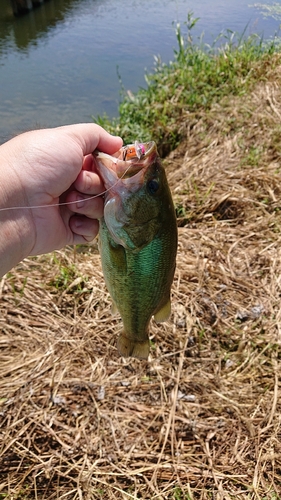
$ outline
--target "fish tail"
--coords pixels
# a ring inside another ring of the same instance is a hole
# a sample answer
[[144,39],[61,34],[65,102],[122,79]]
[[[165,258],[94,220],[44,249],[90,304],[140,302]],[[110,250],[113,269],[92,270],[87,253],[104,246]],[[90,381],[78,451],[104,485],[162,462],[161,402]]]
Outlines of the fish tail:
[[149,339],[142,342],[135,340],[126,337],[125,332],[122,332],[119,337],[117,341],[117,348],[120,355],[124,357],[130,357],[128,356],[134,357],[140,359],[147,359],[149,354]]

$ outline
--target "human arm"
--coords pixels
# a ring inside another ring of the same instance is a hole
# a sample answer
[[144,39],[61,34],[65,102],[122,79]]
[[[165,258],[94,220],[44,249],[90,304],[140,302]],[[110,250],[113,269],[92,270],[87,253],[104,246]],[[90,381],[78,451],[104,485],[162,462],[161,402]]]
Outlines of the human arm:
[[[104,188],[95,168],[95,164],[91,153],[96,149],[112,154],[122,146],[122,140],[118,137],[113,137],[96,124],[78,124],[57,128],[32,131],[20,135],[0,146],[0,275],[2,275],[27,256],[50,252],[69,244],[83,243],[94,238],[98,231],[98,220],[103,214],[103,200],[99,196],[87,201],[86,198],[100,194]],[[15,209],[12,207],[30,207]],[[43,206],[42,208],[31,208]]]

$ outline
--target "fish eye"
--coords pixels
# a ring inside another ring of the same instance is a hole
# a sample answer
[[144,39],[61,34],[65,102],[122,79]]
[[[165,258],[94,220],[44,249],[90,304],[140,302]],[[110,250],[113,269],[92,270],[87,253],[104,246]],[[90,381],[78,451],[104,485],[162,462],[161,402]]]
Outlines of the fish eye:
[[158,190],[160,186],[158,179],[154,178],[152,179],[150,179],[147,183],[147,188],[150,194],[155,194]]

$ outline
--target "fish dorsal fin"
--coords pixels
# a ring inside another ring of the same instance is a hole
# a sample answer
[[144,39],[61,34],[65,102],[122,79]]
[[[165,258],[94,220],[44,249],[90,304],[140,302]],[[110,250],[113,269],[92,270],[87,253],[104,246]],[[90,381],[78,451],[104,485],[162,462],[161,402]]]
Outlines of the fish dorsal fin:
[[162,322],[166,321],[169,317],[171,312],[171,303],[170,298],[165,305],[159,310],[154,314],[154,318],[156,322]]

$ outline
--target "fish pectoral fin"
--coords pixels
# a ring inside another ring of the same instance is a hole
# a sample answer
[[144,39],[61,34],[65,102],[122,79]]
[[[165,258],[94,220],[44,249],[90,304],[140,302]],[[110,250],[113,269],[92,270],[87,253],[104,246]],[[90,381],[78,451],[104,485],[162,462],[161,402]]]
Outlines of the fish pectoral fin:
[[117,348],[120,355],[124,357],[132,357],[140,359],[148,359],[149,351],[150,350],[149,343],[149,338],[143,342],[133,340],[125,336],[125,332],[122,332],[119,337],[117,341]]
[[159,310],[154,314],[154,317],[155,321],[160,323],[165,321],[168,320],[169,317],[171,312],[171,303],[170,298],[165,305]]
[[112,301],[111,308],[111,314],[114,315],[118,314],[119,312],[117,307],[114,301]]

